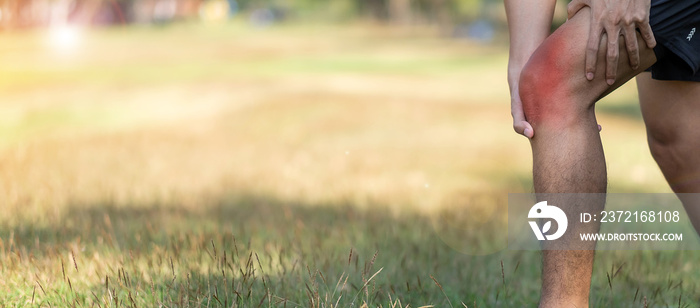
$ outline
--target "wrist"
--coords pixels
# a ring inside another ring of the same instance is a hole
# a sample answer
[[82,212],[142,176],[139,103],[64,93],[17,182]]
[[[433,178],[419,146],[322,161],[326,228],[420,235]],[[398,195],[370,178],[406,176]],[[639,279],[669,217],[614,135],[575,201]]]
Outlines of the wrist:
[[519,80],[522,69],[524,65],[520,65],[516,64],[511,65],[509,64],[507,75],[508,75],[507,78],[511,94],[513,90],[518,88]]

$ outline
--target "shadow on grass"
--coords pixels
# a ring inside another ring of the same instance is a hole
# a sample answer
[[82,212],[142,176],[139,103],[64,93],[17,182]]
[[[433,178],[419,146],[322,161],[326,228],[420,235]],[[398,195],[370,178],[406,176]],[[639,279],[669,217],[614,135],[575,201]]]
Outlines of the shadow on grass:
[[[483,235],[498,232],[484,227],[476,217],[487,217],[469,204],[500,201],[503,197],[463,196],[452,201],[454,206],[433,218],[411,211],[393,213],[380,204],[361,209],[349,203],[311,204],[246,194],[206,200],[194,205],[163,204],[123,206],[111,204],[75,205],[60,226],[29,226],[0,230],[5,241],[2,274],[21,272],[20,276],[36,276],[30,279],[17,278],[17,284],[26,291],[16,297],[16,303],[34,302],[41,305],[157,306],[180,307],[216,306],[237,307],[354,306],[390,306],[398,300],[413,307],[425,305],[483,307],[534,306],[539,296],[539,252],[515,251],[498,251],[481,256],[463,253],[465,248],[484,247],[491,250],[498,238]],[[693,272],[674,277],[668,270],[665,276],[645,280],[643,273],[658,274],[660,268],[680,269],[690,257],[685,253],[606,252],[599,254],[593,287],[593,303],[605,306],[639,306],[645,296],[650,305],[697,301],[695,280],[682,280]],[[465,239],[456,245],[453,239]],[[605,274],[613,276],[609,284]]]

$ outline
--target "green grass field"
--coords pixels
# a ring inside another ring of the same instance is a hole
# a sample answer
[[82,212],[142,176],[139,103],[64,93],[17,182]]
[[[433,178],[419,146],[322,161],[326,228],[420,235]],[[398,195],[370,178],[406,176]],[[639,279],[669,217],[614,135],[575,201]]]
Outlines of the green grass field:
[[[424,307],[534,307],[539,297],[539,252],[505,250],[504,210],[509,192],[531,192],[529,144],[511,130],[506,77],[507,48],[438,38],[425,31],[402,31],[367,25],[326,27],[303,25],[258,30],[235,24],[223,26],[177,25],[169,27],[110,29],[87,32],[81,47],[63,54],[48,48],[42,32],[9,33],[0,38],[0,306],[13,307]],[[597,253],[591,304],[596,307],[696,307],[700,301],[696,252],[609,251]],[[633,85],[627,85],[597,107],[608,160],[611,192],[669,192],[647,149]]]

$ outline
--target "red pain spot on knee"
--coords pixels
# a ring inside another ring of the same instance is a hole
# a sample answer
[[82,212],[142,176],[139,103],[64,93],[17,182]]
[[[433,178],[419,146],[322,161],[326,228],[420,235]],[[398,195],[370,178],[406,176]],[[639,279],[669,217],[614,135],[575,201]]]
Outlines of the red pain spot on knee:
[[525,80],[521,80],[521,99],[523,103],[523,107],[527,120],[534,126],[546,122],[555,125],[565,121],[573,106],[572,93],[568,93],[567,88],[568,64],[562,64],[562,57],[566,57],[564,53],[566,42],[558,37],[553,37],[534,53],[527,66],[526,70],[522,76]]

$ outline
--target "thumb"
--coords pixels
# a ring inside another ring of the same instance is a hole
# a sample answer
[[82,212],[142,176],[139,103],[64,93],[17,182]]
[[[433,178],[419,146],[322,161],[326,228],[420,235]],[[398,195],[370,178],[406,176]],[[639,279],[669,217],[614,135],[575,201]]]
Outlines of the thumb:
[[534,130],[531,125],[527,122],[526,121],[522,121],[523,126],[525,127],[523,131],[523,135],[529,139],[532,139],[534,136]]
[[584,0],[574,0],[568,4],[567,9],[568,19],[570,19],[580,10],[585,6],[589,6],[587,2]]
[[523,120],[524,121],[518,121],[514,122],[514,129],[517,133],[522,135],[528,138],[529,139],[533,137],[534,135],[534,131],[532,127],[528,122]]

